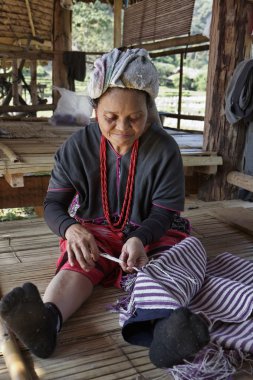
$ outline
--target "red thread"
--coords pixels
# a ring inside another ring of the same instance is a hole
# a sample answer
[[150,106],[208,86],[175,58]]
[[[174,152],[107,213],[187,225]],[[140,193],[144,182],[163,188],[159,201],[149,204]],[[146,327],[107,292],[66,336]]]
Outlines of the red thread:
[[102,135],[100,145],[100,168],[101,184],[102,204],[105,217],[109,225],[113,231],[123,231],[127,223],[130,213],[132,201],[134,185],[134,181],[136,169],[139,142],[140,141],[136,140],[133,145],[131,154],[129,170],[125,194],[122,208],[120,213],[119,220],[115,223],[112,222],[110,215],[109,203],[108,198],[107,174],[106,155],[106,150],[107,142],[106,138]]

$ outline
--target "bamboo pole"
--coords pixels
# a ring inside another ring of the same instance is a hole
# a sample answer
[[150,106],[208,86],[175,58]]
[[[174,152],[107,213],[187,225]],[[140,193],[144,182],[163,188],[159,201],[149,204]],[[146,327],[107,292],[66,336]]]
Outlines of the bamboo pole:
[[3,355],[6,365],[10,375],[11,380],[31,380],[31,377],[25,364],[20,351],[17,345],[13,336],[8,329],[2,319],[0,319],[0,343],[1,351]]
[[17,156],[13,150],[3,143],[0,142],[0,149],[8,158],[12,163],[21,162],[20,158]]
[[31,28],[32,34],[32,36],[35,36],[36,34],[33,20],[32,16],[31,9],[30,5],[29,0],[25,0],[27,10],[28,14],[29,23]]

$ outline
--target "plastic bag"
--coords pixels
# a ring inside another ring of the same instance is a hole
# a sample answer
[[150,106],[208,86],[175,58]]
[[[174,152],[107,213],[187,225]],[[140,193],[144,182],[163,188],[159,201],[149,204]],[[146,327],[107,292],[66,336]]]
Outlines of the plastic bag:
[[50,120],[51,124],[56,125],[89,125],[90,119],[92,112],[92,107],[89,100],[89,97],[85,95],[76,93],[67,89],[54,86],[53,88],[59,92],[61,96],[58,101],[57,106]]

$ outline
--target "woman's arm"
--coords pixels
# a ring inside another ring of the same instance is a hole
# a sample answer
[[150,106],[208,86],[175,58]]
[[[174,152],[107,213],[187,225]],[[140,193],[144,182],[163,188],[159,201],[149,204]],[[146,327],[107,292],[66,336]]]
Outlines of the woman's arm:
[[77,224],[78,222],[68,214],[68,209],[75,194],[75,190],[72,191],[48,191],[44,203],[44,217],[46,222],[51,230],[57,235],[65,239],[65,230],[73,224]]
[[177,212],[170,210],[155,206],[153,206],[150,213],[149,217],[145,220],[143,222],[139,228],[132,232],[126,237],[129,238],[136,237],[140,239],[144,246],[152,243],[159,240],[167,231],[171,226],[174,216]]

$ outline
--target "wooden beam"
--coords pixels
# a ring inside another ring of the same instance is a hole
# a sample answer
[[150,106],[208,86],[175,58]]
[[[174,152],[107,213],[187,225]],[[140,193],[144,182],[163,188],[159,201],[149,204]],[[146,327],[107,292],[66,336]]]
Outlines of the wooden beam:
[[4,178],[0,178],[0,189],[1,187],[0,196],[0,208],[8,208],[25,207],[29,207],[42,206],[47,190],[50,176],[28,176],[24,178],[24,187],[14,188],[9,185]]
[[177,118],[188,120],[193,120],[204,121],[204,116],[196,115],[177,114],[166,112],[160,111],[159,114],[160,116],[165,117],[169,117],[179,119]]
[[175,47],[188,45],[192,45],[205,43],[209,41],[210,40],[206,37],[202,35],[196,35],[192,36],[189,36],[173,38],[168,39],[151,43],[137,44],[130,47],[139,48],[143,48],[149,51],[159,50],[164,49],[171,47]]
[[184,167],[191,166],[195,167],[202,166],[206,167],[207,166],[222,165],[222,157],[216,156],[193,156],[183,155],[182,153],[182,158]]
[[251,192],[253,192],[253,176],[249,175],[236,171],[231,171],[233,172],[228,173],[227,178],[227,182],[232,185],[242,188]]
[[122,22],[122,16],[121,18],[122,12],[123,0],[115,0],[114,3],[114,47],[119,48],[117,47],[121,47],[122,43],[122,30],[121,26]]
[[36,105],[22,105],[12,106],[8,105],[0,106],[0,114],[11,112],[32,112],[49,110],[53,110],[55,109],[55,105],[53,104],[38,104]]
[[151,58],[174,55],[183,53],[184,54],[195,52],[206,51],[210,50],[209,49],[209,44],[205,44],[205,45],[196,46],[192,47],[188,47],[177,49],[173,49],[165,50],[158,52],[152,53],[152,52],[149,54]]
[[241,169],[245,140],[245,135],[246,129],[241,121],[236,126],[229,124],[224,113],[225,103],[225,96],[229,81],[238,63],[249,57],[251,41],[247,26],[247,8],[245,0],[240,1],[234,0],[214,0],[213,4],[210,37],[210,44],[205,118],[203,149],[214,151],[223,157],[223,165],[218,170],[217,175],[210,177],[201,187],[199,194],[199,198],[203,200],[208,201],[231,199],[237,197],[237,189],[227,182],[227,174],[232,171]]

